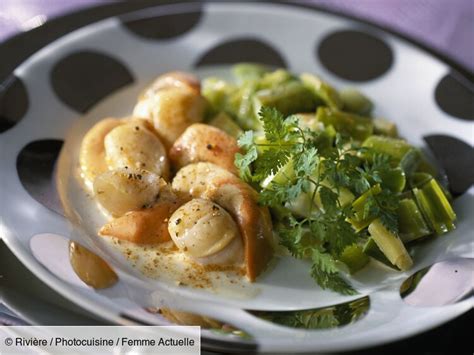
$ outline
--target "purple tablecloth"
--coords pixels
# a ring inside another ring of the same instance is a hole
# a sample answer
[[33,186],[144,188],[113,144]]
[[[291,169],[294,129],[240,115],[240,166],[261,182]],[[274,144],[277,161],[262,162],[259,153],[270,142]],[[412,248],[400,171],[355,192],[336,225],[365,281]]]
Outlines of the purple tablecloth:
[[[348,13],[378,23],[423,42],[436,49],[474,71],[474,0],[306,0],[306,2],[316,4],[322,7]],[[50,18],[86,7],[112,2],[111,0],[0,0],[0,42],[20,31],[24,31],[40,25]]]

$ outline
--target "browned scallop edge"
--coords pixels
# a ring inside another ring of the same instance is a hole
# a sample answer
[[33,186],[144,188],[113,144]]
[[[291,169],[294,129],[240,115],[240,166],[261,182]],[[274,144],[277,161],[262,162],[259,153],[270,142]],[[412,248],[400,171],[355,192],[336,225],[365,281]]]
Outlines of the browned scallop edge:
[[31,142],[21,149],[17,157],[16,164],[17,171],[20,182],[29,194],[37,201],[53,211],[62,215],[64,214],[58,195],[54,177],[55,165],[63,144],[63,140],[53,139],[43,139]]

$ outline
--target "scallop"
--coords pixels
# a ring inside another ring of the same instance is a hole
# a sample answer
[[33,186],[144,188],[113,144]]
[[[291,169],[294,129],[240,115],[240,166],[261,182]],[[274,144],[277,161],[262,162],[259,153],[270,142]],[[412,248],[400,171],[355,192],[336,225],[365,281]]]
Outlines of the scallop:
[[134,116],[150,119],[153,124],[155,130],[162,140],[165,146],[169,149],[177,138],[182,134],[187,127],[194,123],[200,122],[204,119],[204,115],[207,107],[207,102],[204,97],[192,89],[185,87],[168,87],[157,91],[152,95],[148,95],[139,101],[133,111]]
[[190,164],[180,169],[177,173],[172,182],[172,189],[182,195],[185,195],[191,198],[201,197],[209,189],[215,188],[214,181],[225,178],[238,180],[238,178],[223,168],[211,163],[202,162]]
[[107,171],[108,169],[105,159],[105,155],[104,138],[109,132],[123,123],[123,120],[112,118],[105,118],[94,125],[87,133],[82,140],[79,157],[81,172],[87,186],[90,187],[97,176]]
[[105,137],[104,141],[106,162],[110,169],[115,169],[128,167],[134,169],[143,169],[156,174],[162,177],[166,180],[169,176],[169,164],[165,148],[159,139],[145,120],[134,119],[127,123],[119,126],[111,130]]
[[[231,264],[238,263],[243,261],[243,248],[238,227],[228,212],[218,205],[209,200],[201,199],[193,199],[176,210],[171,217],[169,221],[168,228],[170,235],[173,241],[178,248],[199,262],[206,263],[206,258],[212,258],[212,264]],[[230,253],[225,250],[230,246],[232,248]]]
[[244,258],[247,278],[253,282],[259,274],[265,269],[272,257],[276,242],[273,237],[271,220],[268,208],[258,204],[258,193],[236,176],[215,164],[202,162],[188,165],[181,169],[174,178],[172,184],[173,189],[179,194],[195,198],[202,198],[213,201],[226,210],[237,224],[244,247]]
[[137,244],[157,244],[169,241],[171,240],[168,230],[168,222],[173,212],[189,200],[181,199],[172,192],[171,187],[162,181],[158,198],[155,204],[149,208],[128,212],[122,216],[114,219],[105,224],[99,231],[99,235],[113,237],[131,242]]
[[93,187],[95,195],[100,205],[114,217],[119,217],[127,212],[140,209],[151,205],[155,202],[159,195],[160,190],[164,183],[158,175],[144,170],[138,170],[122,168],[106,172],[98,176],[94,181]]
[[199,162],[211,162],[229,171],[238,176],[238,172],[234,164],[235,155],[239,150],[236,139],[220,129],[206,124],[196,123],[188,127],[180,137],[176,140],[171,149],[169,155],[171,161],[176,168],[180,168],[186,165]]
[[194,90],[198,95],[200,92],[200,82],[198,78],[192,74],[180,71],[173,71],[161,75],[153,81],[153,83],[145,90],[141,96],[141,100],[142,99],[152,96],[160,90],[171,88],[186,88]]

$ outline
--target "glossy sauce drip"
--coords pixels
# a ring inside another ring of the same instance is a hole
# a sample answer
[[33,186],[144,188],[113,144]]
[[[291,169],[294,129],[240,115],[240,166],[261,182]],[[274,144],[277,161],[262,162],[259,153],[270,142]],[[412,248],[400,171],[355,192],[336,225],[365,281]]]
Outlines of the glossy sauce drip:
[[86,284],[96,289],[100,289],[107,288],[115,284],[119,280],[116,274],[104,260],[86,248],[75,242],[69,242],[69,257],[71,265],[78,277]]

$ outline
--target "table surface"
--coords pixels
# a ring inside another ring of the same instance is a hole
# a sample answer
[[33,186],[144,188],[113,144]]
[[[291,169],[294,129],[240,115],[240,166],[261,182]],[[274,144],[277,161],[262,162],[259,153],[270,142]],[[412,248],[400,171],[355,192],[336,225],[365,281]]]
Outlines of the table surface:
[[[474,50],[471,42],[474,37],[474,1],[469,0],[327,0],[307,0],[302,2],[312,3],[324,8],[346,13],[376,23],[410,37],[431,47],[464,66],[469,70],[474,71]],[[108,0],[0,0],[0,42],[4,41],[18,33],[29,30],[41,25],[50,19],[84,8],[116,2]],[[473,311],[442,327],[416,337],[390,345],[390,348],[376,348],[360,352],[366,354],[375,354],[381,351],[399,352],[405,350],[426,349],[422,352],[447,351],[454,346],[462,346],[468,338],[468,324],[472,324]],[[21,323],[12,312],[0,304],[0,324]]]

